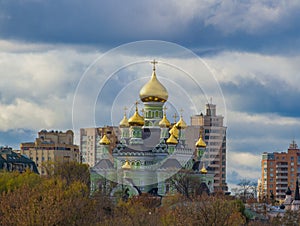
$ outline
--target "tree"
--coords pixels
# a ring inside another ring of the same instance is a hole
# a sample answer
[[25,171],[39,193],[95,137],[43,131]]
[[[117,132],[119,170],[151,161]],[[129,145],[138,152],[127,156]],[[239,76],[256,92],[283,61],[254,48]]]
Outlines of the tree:
[[242,225],[245,223],[245,219],[240,211],[240,205],[234,200],[230,200],[225,196],[211,196],[203,195],[199,196],[192,201],[180,202],[175,205],[163,216],[162,217],[162,222],[166,225],[221,225],[223,226]]
[[59,177],[64,180],[65,180],[67,184],[70,184],[75,181],[78,181],[83,183],[90,187],[90,176],[89,167],[87,164],[83,164],[72,161],[70,162],[63,162],[65,163],[57,162],[45,162],[43,166],[46,171],[48,176],[53,177]]
[[[14,189],[6,189],[0,196],[1,203],[0,208],[0,225],[93,225],[100,221],[100,219],[96,217],[99,210],[96,207],[96,201],[90,198],[88,187],[83,183],[76,181],[69,184],[64,180],[55,177],[51,178],[40,177],[35,178],[37,183],[28,183],[24,182],[22,185],[14,187]],[[22,177],[27,178],[22,173],[17,177]]]
[[201,184],[199,180],[194,174],[194,172],[190,170],[183,169],[168,179],[167,181],[175,191],[183,195],[187,198],[191,200],[194,197],[200,194],[201,194],[204,190],[206,194],[210,192],[205,189],[203,189]]
[[240,181],[238,184],[239,187],[237,188],[236,193],[242,200],[244,203],[250,198],[254,198],[256,194],[256,191],[257,183],[250,181],[252,180],[246,179],[245,178],[241,180]]

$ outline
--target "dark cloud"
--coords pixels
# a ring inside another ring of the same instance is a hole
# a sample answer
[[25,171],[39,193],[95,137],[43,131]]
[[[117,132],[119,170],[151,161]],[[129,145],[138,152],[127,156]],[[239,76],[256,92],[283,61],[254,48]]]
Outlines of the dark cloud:
[[300,117],[300,102],[298,101],[300,94],[299,90],[294,89],[284,82],[285,81],[275,79],[267,81],[266,80],[264,84],[257,80],[248,78],[242,78],[239,82],[233,81],[231,82],[221,83],[221,86],[226,98],[226,96],[230,97],[231,104],[234,110],[241,112],[256,113],[274,113],[282,116],[295,117]]
[[39,131],[24,129],[13,129],[6,132],[1,132],[0,130],[0,145],[4,146],[8,146],[18,150],[20,149],[20,143],[25,142],[33,142],[36,137],[37,137],[37,132]]
[[300,46],[299,40],[300,32],[298,21],[300,16],[297,12],[297,7],[288,7],[286,12],[281,8],[279,3],[265,3],[264,7],[270,11],[275,4],[274,10],[278,9],[279,13],[278,19],[273,22],[268,14],[257,16],[262,18],[258,24],[257,19],[250,13],[262,13],[259,9],[259,4],[254,2],[245,4],[239,3],[234,7],[235,11],[227,12],[228,7],[226,2],[214,1],[200,5],[195,3],[194,7],[185,4],[179,5],[173,2],[133,1],[126,2],[126,7],[123,1],[103,1],[89,0],[85,1],[75,0],[62,0],[58,1],[42,0],[19,1],[0,1],[0,28],[1,38],[9,38],[36,42],[85,43],[106,45],[111,47],[127,42],[146,39],[159,39],[176,42],[190,48],[211,47],[256,50],[264,50],[278,52],[278,48],[282,51],[290,51],[296,46]]

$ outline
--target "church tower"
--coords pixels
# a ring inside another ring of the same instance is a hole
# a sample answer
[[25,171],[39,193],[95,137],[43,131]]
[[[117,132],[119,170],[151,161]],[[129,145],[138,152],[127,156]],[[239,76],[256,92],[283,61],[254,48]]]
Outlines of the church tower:
[[153,64],[153,70],[151,78],[141,89],[139,94],[140,98],[144,104],[144,127],[148,128],[152,127],[156,127],[159,128],[159,122],[162,120],[163,116],[163,106],[165,102],[166,102],[168,98],[168,94],[167,90],[160,82],[157,78],[155,65],[158,63],[154,59],[151,63]]

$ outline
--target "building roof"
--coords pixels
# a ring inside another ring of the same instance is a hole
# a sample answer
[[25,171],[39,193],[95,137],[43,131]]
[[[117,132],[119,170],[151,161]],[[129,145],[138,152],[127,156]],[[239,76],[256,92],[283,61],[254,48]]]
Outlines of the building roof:
[[97,169],[114,169],[113,163],[108,159],[102,159],[92,168]]
[[5,148],[1,147],[0,152],[0,169],[4,169],[4,168],[8,170],[13,170],[13,165],[17,165],[24,164],[32,169],[33,172],[38,173],[38,171],[35,163],[25,155],[22,155],[11,150],[13,149],[6,147]]
[[160,167],[159,169],[165,169],[172,168],[181,169],[182,167],[180,163],[179,163],[177,159],[172,158],[168,158]]

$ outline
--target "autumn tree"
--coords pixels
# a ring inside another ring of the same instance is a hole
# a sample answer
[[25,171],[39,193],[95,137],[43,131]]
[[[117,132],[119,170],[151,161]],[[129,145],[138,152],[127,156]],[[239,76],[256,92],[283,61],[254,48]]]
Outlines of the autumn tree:
[[[195,176],[193,171],[185,169],[182,169],[174,175],[167,180],[167,181],[174,190],[189,199],[192,199],[193,197],[198,195],[202,193],[201,190],[201,183],[200,183],[198,178]],[[205,191],[206,193],[210,191]]]
[[90,185],[90,175],[89,166],[86,164],[79,163],[77,162],[72,161],[68,162],[44,162],[43,167],[47,173],[48,176],[53,177],[59,177],[64,180],[65,180],[67,184],[70,184],[75,181],[78,181],[85,184],[89,187]]
[[192,201],[180,202],[173,206],[163,217],[162,221],[164,225],[220,225],[224,226],[241,225],[245,223],[245,219],[241,213],[239,204],[234,201],[236,200],[229,200],[224,196],[209,196],[203,195],[199,196]]

